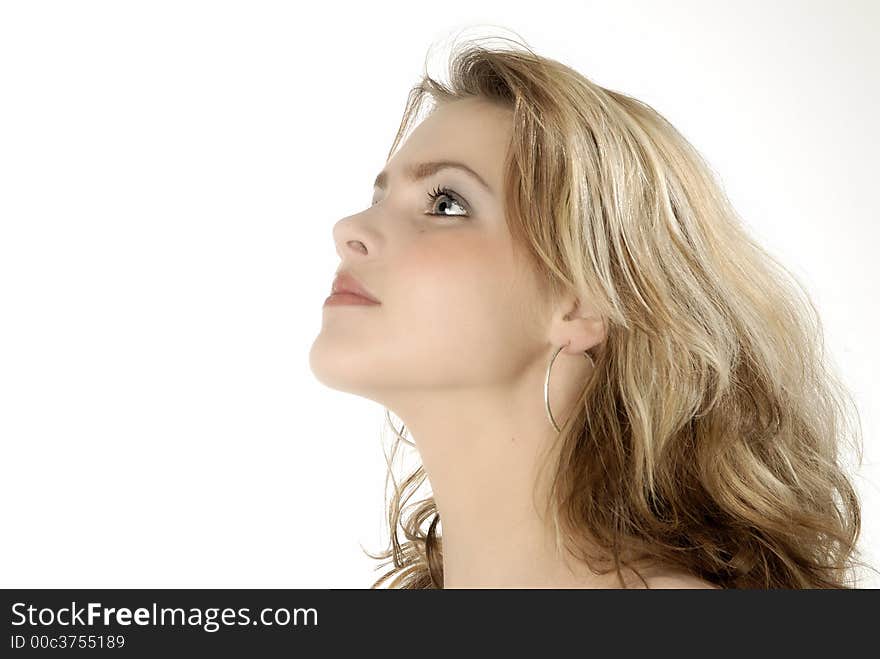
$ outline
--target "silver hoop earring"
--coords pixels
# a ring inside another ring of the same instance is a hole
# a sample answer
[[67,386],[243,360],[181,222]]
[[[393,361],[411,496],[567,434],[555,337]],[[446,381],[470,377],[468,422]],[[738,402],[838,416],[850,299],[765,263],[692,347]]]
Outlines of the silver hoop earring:
[[405,424],[401,424],[400,431],[395,427],[390,417],[389,410],[385,407],[385,413],[386,419],[388,423],[397,436],[404,442],[411,446],[416,447],[415,443],[405,437],[402,433],[405,432],[406,428]]
[[[559,347],[551,358],[548,365],[544,385],[544,396],[546,411],[549,419],[554,428],[559,433],[560,429],[555,420],[551,411],[549,400],[549,387],[550,375],[553,363],[561,350],[566,346],[564,345]],[[586,350],[582,353],[590,361],[591,366],[595,367],[595,362]]]

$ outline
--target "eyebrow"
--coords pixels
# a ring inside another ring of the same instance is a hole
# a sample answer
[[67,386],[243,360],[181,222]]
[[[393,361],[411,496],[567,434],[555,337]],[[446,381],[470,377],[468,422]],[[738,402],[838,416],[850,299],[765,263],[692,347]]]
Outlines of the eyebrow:
[[[437,161],[432,161],[416,163],[406,168],[405,173],[408,179],[414,182],[430,176],[443,169],[450,168],[458,169],[468,174],[481,184],[490,194],[493,193],[491,186],[475,171],[467,165],[458,161],[446,160],[441,160]],[[373,186],[383,190],[387,187],[388,176],[388,172],[383,169],[376,178]]]

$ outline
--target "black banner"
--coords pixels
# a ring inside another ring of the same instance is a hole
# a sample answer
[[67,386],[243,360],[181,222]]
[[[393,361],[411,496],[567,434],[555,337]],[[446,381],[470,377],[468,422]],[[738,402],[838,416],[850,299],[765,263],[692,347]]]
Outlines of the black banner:
[[584,651],[618,651],[699,648],[708,653],[719,648],[754,650],[754,642],[789,653],[800,644],[814,652],[824,648],[837,654],[871,632],[880,600],[876,590],[829,591],[605,590],[454,590],[420,591],[285,589],[18,589],[1,591],[8,633],[0,656],[9,657],[39,652],[141,656],[196,656],[216,652],[240,656],[265,656],[273,652],[331,653],[356,651],[404,652],[407,648],[446,647],[470,653],[477,645],[497,651],[506,646],[521,651],[530,646],[540,653],[570,651],[573,644]]

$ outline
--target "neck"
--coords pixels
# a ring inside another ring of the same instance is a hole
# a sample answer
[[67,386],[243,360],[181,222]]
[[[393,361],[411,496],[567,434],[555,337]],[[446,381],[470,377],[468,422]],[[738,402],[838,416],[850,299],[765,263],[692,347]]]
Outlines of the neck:
[[[543,397],[543,372],[536,371],[519,379],[517,385],[493,389],[420,392],[396,398],[392,410],[404,421],[418,448],[440,514],[443,546],[444,588],[487,587],[605,587],[610,577],[595,575],[556,552],[552,519],[543,513],[556,456],[554,443],[557,434],[546,415]],[[563,391],[550,392],[554,415],[560,426],[573,402]]]

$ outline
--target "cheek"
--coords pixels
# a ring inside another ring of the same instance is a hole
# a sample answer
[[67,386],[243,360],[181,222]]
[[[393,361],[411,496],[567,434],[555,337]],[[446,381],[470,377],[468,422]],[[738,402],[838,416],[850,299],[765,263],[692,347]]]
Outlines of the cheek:
[[485,314],[494,303],[500,302],[499,296],[505,294],[507,288],[504,284],[511,274],[509,263],[499,255],[500,250],[483,240],[469,239],[460,231],[453,235],[438,237],[408,251],[399,264],[399,278],[394,278],[403,284],[402,294],[411,310],[433,315],[453,313],[458,316],[475,312],[482,307]]
[[504,243],[495,243],[466,236],[464,232],[450,232],[449,236],[438,237],[408,251],[394,270],[394,279],[402,284],[396,288],[394,317],[404,319],[401,326],[410,330],[405,336],[413,336],[422,346],[431,345],[434,353],[440,353],[454,359],[475,359],[486,360],[488,352],[501,350],[504,354],[497,357],[509,358],[511,349],[518,349],[518,342],[525,341],[522,297],[524,290],[510,254]]

